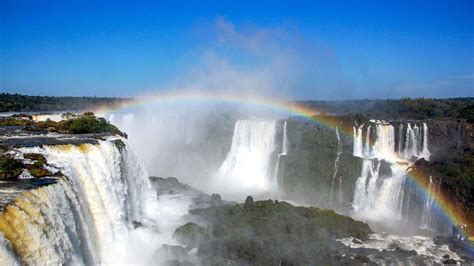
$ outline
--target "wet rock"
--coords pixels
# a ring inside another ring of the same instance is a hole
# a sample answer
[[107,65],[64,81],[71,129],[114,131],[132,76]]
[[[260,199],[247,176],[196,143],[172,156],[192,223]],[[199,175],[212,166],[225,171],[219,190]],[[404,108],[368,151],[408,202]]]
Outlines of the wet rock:
[[[246,203],[201,209],[190,210],[190,214],[194,215],[196,219],[208,223],[207,228],[198,228],[204,236],[200,241],[196,241],[198,249],[198,255],[203,265],[282,265],[307,265],[335,263],[330,257],[334,254],[338,254],[340,243],[334,240],[343,237],[355,237],[359,239],[367,239],[367,234],[371,232],[366,224],[355,221],[351,218],[339,215],[333,211],[315,208],[296,207],[286,202],[269,200],[263,201],[254,201],[250,196]],[[177,231],[190,231],[198,225],[186,224],[191,229],[178,228]],[[354,258],[348,260],[359,264]],[[359,260],[365,260],[362,256]]]
[[253,197],[249,196],[248,195],[245,201],[245,205],[250,205],[254,203]]
[[46,164],[46,159],[42,154],[34,153],[27,153],[23,154],[23,156],[25,159],[30,159],[28,160],[43,162],[41,163]]
[[211,195],[210,206],[213,207],[218,207],[222,205],[223,204],[221,196],[218,194],[213,194]]
[[134,229],[140,228],[144,226],[141,222],[137,221],[132,221],[132,226],[133,224]]
[[453,259],[447,259],[443,261],[443,264],[448,265],[457,265],[457,261]]
[[119,151],[122,151],[126,146],[126,145],[122,140],[118,139],[116,140],[113,141],[113,142],[115,146],[116,146]]
[[206,229],[196,224],[196,223],[191,222],[177,228],[173,234],[173,238],[177,240],[180,243],[188,247],[196,247],[199,243],[199,242],[203,240],[206,234]]

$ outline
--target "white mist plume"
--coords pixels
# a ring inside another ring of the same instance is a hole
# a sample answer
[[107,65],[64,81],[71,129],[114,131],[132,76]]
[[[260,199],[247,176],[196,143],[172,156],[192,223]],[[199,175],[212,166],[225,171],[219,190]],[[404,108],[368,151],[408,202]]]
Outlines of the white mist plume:
[[257,94],[292,99],[312,98],[317,99],[335,99],[344,92],[344,97],[348,97],[346,89],[352,85],[345,78],[334,51],[330,46],[319,39],[313,39],[303,38],[295,27],[285,25],[273,27],[260,27],[253,25],[246,25],[236,24],[226,18],[219,16],[213,22],[197,26],[193,31],[193,40],[197,43],[193,49],[181,59],[177,67],[179,71],[173,81],[165,87],[152,88],[147,92],[193,90],[209,92],[230,92],[242,95],[253,95]]

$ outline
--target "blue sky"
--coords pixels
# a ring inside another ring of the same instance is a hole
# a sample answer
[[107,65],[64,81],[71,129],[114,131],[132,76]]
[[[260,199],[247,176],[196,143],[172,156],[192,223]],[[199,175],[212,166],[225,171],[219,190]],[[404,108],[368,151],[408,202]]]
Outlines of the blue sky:
[[132,96],[153,91],[190,89],[211,90],[230,90],[244,93],[254,91],[298,99],[334,99],[474,96],[474,1],[265,1],[257,3],[253,1],[156,2],[120,1],[0,1],[0,91],[37,95],[108,96]]

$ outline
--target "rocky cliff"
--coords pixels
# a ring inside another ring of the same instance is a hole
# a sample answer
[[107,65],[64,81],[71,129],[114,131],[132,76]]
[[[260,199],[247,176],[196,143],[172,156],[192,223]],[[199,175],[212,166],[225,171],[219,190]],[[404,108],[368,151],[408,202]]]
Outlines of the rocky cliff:
[[[323,116],[309,120],[295,117],[288,119],[288,130],[289,148],[288,155],[282,159],[280,177],[283,191],[290,198],[321,206],[330,207],[345,211],[350,210],[357,178],[361,175],[362,159],[354,155],[354,132],[359,127],[363,128],[361,137],[365,140],[372,124],[372,134],[369,141],[371,146],[377,134],[374,130],[374,120],[370,121],[362,117],[352,116]],[[414,131],[421,131],[424,123],[427,127],[427,146],[430,154],[417,156],[429,156],[429,162],[420,163],[428,158],[421,159],[413,169],[428,172],[421,176],[427,178],[431,175],[443,176],[442,188],[446,194],[453,194],[453,200],[457,201],[466,206],[471,214],[474,191],[474,171],[472,150],[474,146],[474,134],[473,125],[463,120],[454,121],[448,120],[397,120],[385,123],[392,125],[394,129],[394,141],[393,145],[395,152],[399,152],[405,148],[407,140],[406,128],[410,123]],[[382,164],[379,173],[382,177],[385,172],[390,173],[390,168]],[[423,141],[421,136],[418,144],[420,149]],[[409,153],[405,158],[410,159]]]

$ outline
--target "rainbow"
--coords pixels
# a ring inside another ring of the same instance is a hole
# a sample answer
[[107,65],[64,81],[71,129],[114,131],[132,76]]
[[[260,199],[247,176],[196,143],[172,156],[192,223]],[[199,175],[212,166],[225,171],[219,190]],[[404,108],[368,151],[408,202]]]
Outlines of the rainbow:
[[[148,95],[143,97],[128,101],[112,108],[105,107],[94,110],[95,113],[105,116],[120,111],[125,112],[134,108],[149,106],[158,106],[163,104],[214,103],[242,104],[266,108],[276,111],[285,113],[291,116],[299,116],[304,117],[317,124],[333,128],[340,125],[340,121],[322,111],[298,103],[294,101],[285,101],[280,99],[255,95],[243,95],[228,93],[208,93],[197,91],[176,91],[176,92]],[[466,215],[457,203],[449,199],[446,195],[439,191],[428,191],[429,181],[430,177],[412,170],[408,176],[413,183],[417,185],[420,191],[433,198],[437,207],[451,224],[456,225],[466,224],[470,230],[461,232],[470,239],[474,239],[474,223]],[[353,136],[352,126],[350,127],[342,127],[340,132],[351,137]]]

